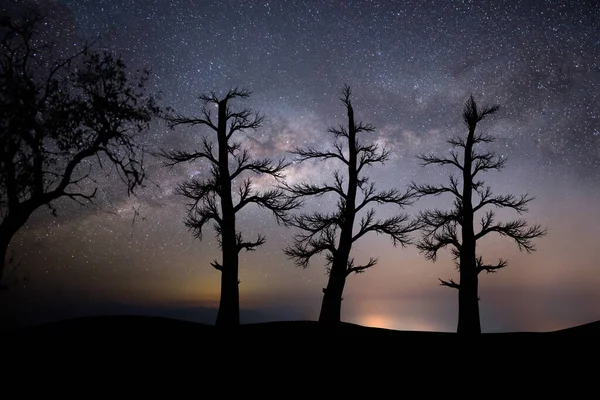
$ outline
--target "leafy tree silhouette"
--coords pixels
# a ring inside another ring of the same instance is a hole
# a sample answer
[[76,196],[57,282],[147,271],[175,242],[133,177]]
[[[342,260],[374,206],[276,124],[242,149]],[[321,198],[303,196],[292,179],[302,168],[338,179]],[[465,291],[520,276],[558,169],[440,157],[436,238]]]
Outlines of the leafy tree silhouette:
[[77,53],[65,59],[50,59],[48,49],[52,45],[40,37],[38,28],[43,19],[39,13],[29,10],[19,18],[4,14],[0,18],[0,281],[4,271],[8,246],[13,237],[26,222],[34,211],[45,205],[56,215],[52,202],[60,198],[68,198],[82,204],[93,202],[97,189],[91,174],[94,167],[114,167],[127,188],[128,196],[145,181],[145,173],[143,159],[144,149],[137,144],[135,138],[146,130],[157,110],[152,97],[144,94],[149,71],[140,71],[136,79],[131,77],[123,60],[105,52],[98,52],[87,46]]
[[[508,222],[496,222],[494,211],[488,206],[513,209],[519,214],[527,212],[527,205],[534,199],[526,194],[515,196],[511,194],[503,195],[494,194],[490,186],[485,186],[484,182],[476,179],[484,172],[492,170],[500,170],[506,165],[506,158],[489,151],[478,151],[475,147],[495,142],[495,138],[488,134],[476,133],[477,124],[499,110],[499,105],[487,106],[480,109],[471,95],[463,107],[463,119],[468,129],[466,137],[449,138],[448,143],[453,149],[458,148],[459,152],[451,151],[449,157],[440,157],[433,155],[422,155],[418,157],[424,165],[452,166],[460,171],[460,178],[450,175],[448,185],[436,185],[411,183],[411,187],[418,197],[433,195],[451,194],[454,198],[454,208],[449,211],[434,209],[420,212],[418,217],[423,229],[422,239],[416,245],[428,260],[437,261],[438,251],[449,246],[459,271],[460,282],[440,279],[441,285],[458,289],[459,297],[458,333],[481,333],[479,310],[478,277],[481,272],[494,273],[507,266],[507,260],[501,259],[495,264],[485,264],[481,256],[476,255],[476,242],[491,233],[496,233],[514,240],[520,250],[531,252],[535,249],[532,240],[546,234],[546,230],[539,225],[529,226],[523,218]],[[480,230],[475,232],[475,214],[488,208],[480,219]],[[462,153],[462,164],[458,153]]]
[[[251,94],[249,90],[235,88],[230,90],[220,99],[214,91],[200,96],[204,106],[199,117],[187,117],[170,110],[163,116],[171,128],[181,125],[195,126],[203,125],[215,134],[216,142],[209,140],[206,135],[202,136],[202,147],[196,151],[162,151],[161,155],[167,160],[165,164],[172,167],[178,164],[202,160],[211,168],[208,178],[193,178],[180,184],[177,192],[189,200],[185,224],[198,239],[202,239],[203,229],[208,222],[213,221],[222,255],[222,262],[215,260],[210,264],[221,273],[221,294],[216,326],[239,326],[239,286],[238,272],[239,262],[238,255],[241,250],[252,251],[265,242],[266,237],[259,233],[254,240],[246,240],[236,228],[236,214],[248,205],[253,204],[272,212],[278,223],[286,223],[289,219],[288,212],[300,205],[300,201],[287,197],[282,189],[276,187],[262,191],[256,190],[254,180],[249,176],[241,180],[245,173],[272,177],[278,180],[282,179],[284,170],[289,164],[282,159],[277,162],[267,158],[253,160],[248,150],[242,148],[242,143],[235,140],[235,134],[248,130],[256,130],[261,126],[264,117],[247,108],[235,111],[230,104],[232,100],[249,98]],[[212,109],[209,105],[217,105],[217,120],[213,120]]]
[[[401,214],[386,219],[376,219],[375,210],[371,206],[375,204],[394,204],[402,208],[411,204],[412,195],[408,189],[404,194],[395,189],[384,191],[377,191],[374,184],[364,173],[364,168],[376,164],[383,164],[389,159],[390,151],[386,149],[380,149],[377,144],[361,144],[357,137],[361,134],[369,134],[376,130],[372,125],[355,122],[350,87],[346,85],[342,91],[341,101],[347,112],[348,125],[328,129],[334,137],[333,149],[329,150],[320,150],[313,148],[296,148],[291,153],[296,155],[299,162],[310,160],[334,160],[345,166],[346,174],[336,170],[333,175],[333,182],[324,184],[304,183],[292,185],[285,184],[285,188],[293,199],[317,198],[330,193],[338,198],[337,209],[331,213],[317,212],[294,215],[289,224],[299,229],[299,233],[294,235],[294,246],[288,246],[283,252],[300,267],[307,268],[312,257],[325,252],[327,273],[329,277],[327,287],[322,290],[324,294],[319,318],[319,322],[326,324],[335,324],[340,322],[342,296],[347,277],[352,273],[359,274],[377,264],[377,258],[371,258],[364,264],[358,264],[350,256],[353,244],[367,233],[372,232],[389,236],[394,246],[398,244],[404,246],[410,243],[409,233],[417,229],[417,221],[409,221],[409,215]],[[364,211],[363,215],[355,225],[356,216]]]

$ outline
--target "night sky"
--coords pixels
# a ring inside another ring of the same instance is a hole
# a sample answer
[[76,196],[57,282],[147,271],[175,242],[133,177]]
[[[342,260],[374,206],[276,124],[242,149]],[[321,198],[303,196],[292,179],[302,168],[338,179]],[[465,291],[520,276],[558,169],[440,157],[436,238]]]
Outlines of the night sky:
[[[98,45],[122,55],[130,68],[151,68],[150,90],[161,93],[160,103],[188,115],[199,115],[198,95],[211,90],[221,94],[238,85],[254,92],[248,100],[233,105],[251,107],[267,116],[262,128],[242,139],[253,155],[293,159],[287,152],[297,145],[323,147],[333,144],[326,128],[347,122],[339,99],[343,84],[351,85],[356,119],[377,127],[368,139],[393,150],[389,163],[369,170],[379,189],[404,188],[410,183],[445,183],[451,168],[421,167],[416,155],[433,152],[442,155],[450,149],[445,140],[466,131],[460,113],[471,92],[480,105],[500,103],[501,110],[478,126],[499,139],[489,148],[508,158],[506,169],[483,175],[496,193],[528,193],[535,198],[525,216],[531,224],[540,223],[548,229],[548,235],[535,241],[537,252],[522,254],[510,239],[489,235],[478,250],[488,260],[508,259],[508,267],[493,275],[480,275],[482,331],[546,331],[600,320],[600,267],[597,254],[600,234],[600,5],[595,1],[427,1],[199,1],[67,0],[35,3],[49,11],[48,32],[72,50],[85,39],[98,39]],[[122,313],[151,314],[214,323],[219,298],[220,274],[208,264],[220,256],[212,229],[199,242],[184,225],[185,200],[173,192],[183,179],[207,172],[205,164],[190,164],[170,170],[159,159],[149,157],[147,186],[131,199],[115,175],[96,174],[102,186],[95,206],[85,208],[66,200],[56,201],[57,219],[42,207],[13,240],[9,251],[19,268],[4,277],[28,275],[30,279],[1,294],[10,315],[19,315],[21,323],[89,314]],[[457,291],[440,285],[438,279],[458,278],[450,252],[443,252],[435,263],[425,259],[414,247],[394,248],[388,238],[374,235],[363,238],[353,250],[358,263],[379,256],[379,264],[363,274],[349,276],[341,312],[343,321],[395,329],[456,331]],[[327,279],[323,259],[315,258],[307,270],[298,269],[282,252],[295,231],[277,225],[270,213],[249,207],[237,220],[241,231],[266,233],[268,243],[251,253],[240,253],[241,322],[306,319],[316,320]],[[200,145],[202,135],[212,133],[202,128],[170,130],[158,120],[143,138],[147,149],[192,149]],[[287,173],[289,182],[327,180],[339,165],[328,163],[294,165]],[[405,210],[412,215],[431,206],[452,207],[452,196],[421,200]],[[317,206],[332,211],[335,202],[325,197]],[[382,206],[379,216],[393,215],[396,209]],[[497,217],[516,218],[516,214],[500,211]],[[27,3],[3,1],[4,8]]]

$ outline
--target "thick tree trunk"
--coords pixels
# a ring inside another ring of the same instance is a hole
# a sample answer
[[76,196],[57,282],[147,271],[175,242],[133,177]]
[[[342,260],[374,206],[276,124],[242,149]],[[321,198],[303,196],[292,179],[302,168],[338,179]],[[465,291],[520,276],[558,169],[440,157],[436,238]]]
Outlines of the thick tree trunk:
[[477,334],[481,333],[479,313],[478,282],[478,276],[476,268],[476,243],[473,225],[474,217],[472,198],[473,187],[472,182],[472,150],[475,127],[473,126],[470,130],[465,146],[463,176],[462,210],[463,218],[461,230],[462,230],[462,247],[460,251],[459,264],[460,273],[459,292],[459,309],[457,333],[470,333]]
[[478,286],[478,276],[473,265],[473,268],[461,268],[460,277],[458,322],[457,333],[481,334],[479,307]]
[[239,292],[238,273],[237,268],[233,269],[227,268],[228,269],[223,269],[221,279],[221,291],[219,308],[216,320],[216,326],[230,327],[239,325]]
[[216,326],[239,326],[239,282],[238,277],[239,263],[238,252],[235,237],[235,218],[232,210],[230,215],[223,219],[221,238],[222,242],[221,291],[219,308],[216,321]]
[[238,278],[239,262],[238,253],[235,238],[235,221],[233,211],[227,218],[223,218],[223,224],[221,236],[222,246],[221,287],[220,302],[216,322],[216,326],[221,326],[230,327],[239,325],[239,282]]
[[341,320],[341,309],[342,297],[345,284],[346,276],[345,274],[334,274],[332,273],[329,278],[327,287],[323,289],[324,294],[319,318],[319,323],[330,326],[338,324]]
[[31,214],[31,211],[25,211],[17,212],[13,211],[4,219],[0,225],[0,288],[4,288],[8,287],[9,283],[3,281],[5,270],[7,263],[7,256],[9,244],[14,236],[24,225]]
[[221,281],[221,293],[219,309],[215,325],[217,326],[234,327],[239,325],[239,285],[238,274],[239,262],[238,255],[239,251],[236,238],[236,220],[231,191],[232,186],[229,168],[229,145],[227,135],[227,98],[218,103],[218,128],[219,178],[222,219],[221,223],[221,248],[222,252]]

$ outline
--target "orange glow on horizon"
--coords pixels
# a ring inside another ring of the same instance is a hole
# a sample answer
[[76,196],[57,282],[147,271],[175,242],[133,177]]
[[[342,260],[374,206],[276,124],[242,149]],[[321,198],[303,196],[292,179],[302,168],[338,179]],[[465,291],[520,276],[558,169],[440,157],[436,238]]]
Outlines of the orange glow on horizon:
[[443,329],[425,321],[418,321],[414,319],[406,319],[400,320],[394,317],[379,313],[380,314],[367,314],[361,315],[350,321],[363,326],[395,330],[427,331],[444,331]]
[[359,325],[389,329],[393,329],[394,322],[388,317],[384,315],[380,314],[369,314],[359,317],[357,322]]

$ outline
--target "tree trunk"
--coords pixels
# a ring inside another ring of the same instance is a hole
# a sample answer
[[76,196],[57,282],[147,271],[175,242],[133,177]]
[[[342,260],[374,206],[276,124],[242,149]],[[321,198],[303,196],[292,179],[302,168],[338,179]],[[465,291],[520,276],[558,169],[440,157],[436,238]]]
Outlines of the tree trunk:
[[224,268],[221,277],[221,291],[219,308],[216,320],[216,326],[232,327],[239,325],[239,292],[238,273],[237,269]]
[[324,325],[337,325],[341,320],[341,305],[343,292],[348,272],[348,263],[353,241],[353,230],[356,211],[356,195],[358,183],[356,133],[353,108],[350,103],[347,103],[348,129],[348,146],[349,150],[348,169],[348,184],[344,212],[342,218],[343,219],[338,246],[333,260],[327,287],[323,290],[324,294],[319,318],[319,322]]
[[6,259],[9,245],[13,237],[22,227],[24,225],[31,214],[31,211],[23,210],[19,212],[14,211],[7,216],[5,218],[0,225],[0,288],[4,288],[8,286],[8,282],[3,283],[3,279],[7,260]]
[[463,173],[463,177],[462,210],[463,218],[461,230],[462,232],[462,247],[460,251],[459,264],[460,276],[459,289],[459,311],[457,333],[472,333],[477,334],[481,333],[479,313],[478,282],[478,277],[476,267],[476,243],[473,225],[474,215],[472,201],[473,184],[472,183],[472,150],[475,126],[470,127],[468,136],[465,147]]
[[221,281],[221,293],[219,309],[216,321],[216,326],[234,327],[239,325],[239,283],[238,276],[239,260],[238,255],[239,251],[236,238],[236,220],[231,191],[232,186],[229,168],[229,145],[227,135],[227,98],[218,103],[218,127],[217,131],[219,150],[219,180],[222,218],[221,225],[221,248],[222,252]]
[[[223,218],[221,237],[222,256],[221,277],[221,287],[220,302],[216,322],[216,326],[225,326],[230,327],[239,325],[239,282],[238,278],[239,262],[238,252],[235,237],[235,218],[232,207],[229,215],[225,212],[228,207],[223,207],[223,214],[228,216]],[[231,202],[230,196],[228,201]]]
[[334,274],[333,269],[329,279],[327,287],[323,289],[324,294],[319,318],[319,323],[329,326],[338,324],[341,320],[341,310],[342,296],[345,284],[346,276],[345,274],[338,273]]
[[342,218],[343,222],[341,229],[339,241],[332,265],[328,282],[327,288],[323,289],[324,293],[321,310],[319,318],[319,322],[325,325],[337,325],[341,320],[341,308],[342,296],[348,272],[348,263],[353,241],[353,230],[356,211],[356,195],[358,183],[356,133],[353,108],[348,101],[347,106],[348,128],[348,146],[349,150],[348,169],[348,181],[347,192],[345,200],[345,206]]
[[461,268],[460,275],[459,302],[458,321],[457,333],[481,334],[479,307],[478,286],[478,276],[473,265],[473,268]]

